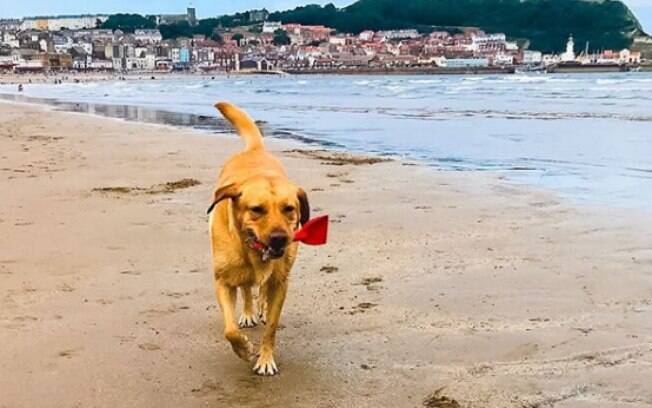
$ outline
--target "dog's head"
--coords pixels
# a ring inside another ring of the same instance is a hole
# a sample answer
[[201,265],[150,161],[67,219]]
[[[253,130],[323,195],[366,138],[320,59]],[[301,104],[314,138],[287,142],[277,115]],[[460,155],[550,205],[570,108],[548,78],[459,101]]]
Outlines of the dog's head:
[[284,180],[259,177],[249,180],[240,185],[230,184],[219,188],[215,191],[213,203],[208,211],[210,212],[216,204],[223,200],[228,199],[232,200],[231,212],[235,226],[240,232],[243,239],[251,243],[261,244],[271,258],[279,258],[283,256],[288,245],[293,242],[295,231],[310,219],[310,209],[308,199],[304,190]]

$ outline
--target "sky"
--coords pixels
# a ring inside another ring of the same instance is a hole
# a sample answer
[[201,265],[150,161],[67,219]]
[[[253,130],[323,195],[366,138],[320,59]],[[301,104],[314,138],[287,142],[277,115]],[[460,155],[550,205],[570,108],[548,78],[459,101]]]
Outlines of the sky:
[[[186,0],[161,0],[157,1],[147,0],[0,0],[0,18],[18,17],[40,15],[109,13],[126,12],[148,14],[181,13],[190,3],[195,7],[199,18],[212,17],[218,15],[257,8],[266,8],[271,11],[288,9],[299,5],[320,3],[319,4],[333,3],[337,6],[345,6],[355,1],[353,0],[229,0],[194,0],[190,2]],[[648,33],[652,33],[652,0],[623,0],[635,13]]]

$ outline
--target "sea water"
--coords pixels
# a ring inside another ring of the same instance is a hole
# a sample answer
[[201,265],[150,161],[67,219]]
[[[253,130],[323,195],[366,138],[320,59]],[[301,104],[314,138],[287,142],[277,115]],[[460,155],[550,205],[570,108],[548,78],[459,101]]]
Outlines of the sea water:
[[[200,118],[217,118],[213,103],[225,100],[243,106],[255,119],[264,121],[268,136],[293,139],[330,148],[415,159],[443,171],[497,171],[512,180],[552,189],[573,200],[602,205],[652,209],[652,73],[615,73],[611,74],[542,74],[463,76],[227,76],[206,77],[186,76],[155,80],[138,80],[69,84],[26,84],[23,95],[72,102],[146,108],[150,111],[192,114]],[[16,93],[16,86],[0,86],[1,93]]]

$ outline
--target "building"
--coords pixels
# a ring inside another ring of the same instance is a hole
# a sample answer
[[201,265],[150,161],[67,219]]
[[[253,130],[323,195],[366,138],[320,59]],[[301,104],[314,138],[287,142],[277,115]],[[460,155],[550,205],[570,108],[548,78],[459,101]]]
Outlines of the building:
[[240,70],[244,70],[265,71],[270,70],[273,68],[270,62],[264,57],[249,57],[245,58],[240,62],[239,67]]
[[134,31],[134,39],[142,43],[152,44],[156,44],[161,42],[163,38],[159,30],[157,29],[138,29]]
[[269,15],[269,12],[265,9],[261,9],[263,10],[252,10],[248,12],[248,18],[250,23],[257,23],[261,22],[266,21]]
[[12,32],[19,31],[21,28],[21,24],[22,24],[21,20],[17,19],[0,19],[0,31],[8,31]]
[[639,65],[641,62],[641,52],[635,51],[631,51],[627,49],[622,49],[618,55],[618,59],[620,64]]
[[265,21],[262,28],[262,32],[265,33],[273,33],[280,29],[282,29],[282,25],[281,22],[279,22]]
[[196,8],[187,8],[186,14],[165,14],[156,16],[156,21],[157,25],[165,24],[168,25],[175,24],[181,22],[188,22],[192,26],[197,25],[196,12]]
[[565,52],[561,54],[560,59],[561,57],[561,62],[575,62],[576,58],[576,56],[574,50],[574,42],[572,34],[571,34],[568,39]]
[[369,42],[373,40],[375,36],[375,32],[370,30],[365,30],[360,33],[358,37],[359,37],[360,40],[365,42]]
[[48,31],[58,31],[64,29],[73,30],[88,29],[95,28],[100,24],[104,22],[108,19],[109,15],[65,15],[61,16],[28,17],[23,20],[20,29],[23,31],[31,30]]
[[505,34],[501,33],[495,34],[486,34],[482,33],[480,34],[474,34],[471,38],[471,50],[475,52],[489,52],[504,51],[506,48],[506,38]]
[[380,31],[375,35],[383,41],[397,40],[404,39],[415,39],[421,37],[416,29],[403,29],[399,30]]
[[543,59],[542,53],[540,51],[524,50],[523,52],[523,56],[522,61],[524,65],[538,65],[542,63]]
[[450,59],[446,59],[445,66],[449,68],[481,68],[489,66],[489,60],[485,58],[454,58]]
[[4,31],[5,32],[0,31],[0,45],[2,45],[6,46],[10,48],[19,48],[20,46],[20,42],[17,36],[14,32]]

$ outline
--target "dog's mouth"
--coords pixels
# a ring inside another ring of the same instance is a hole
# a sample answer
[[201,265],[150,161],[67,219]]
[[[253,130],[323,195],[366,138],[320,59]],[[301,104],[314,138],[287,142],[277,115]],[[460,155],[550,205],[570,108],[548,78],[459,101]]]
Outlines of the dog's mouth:
[[254,231],[250,229],[246,229],[246,234],[247,238],[245,240],[246,245],[251,249],[260,252],[262,257],[263,263],[270,259],[277,259],[283,257],[285,252],[285,248],[280,248],[276,249],[267,245],[261,240],[257,237]]

